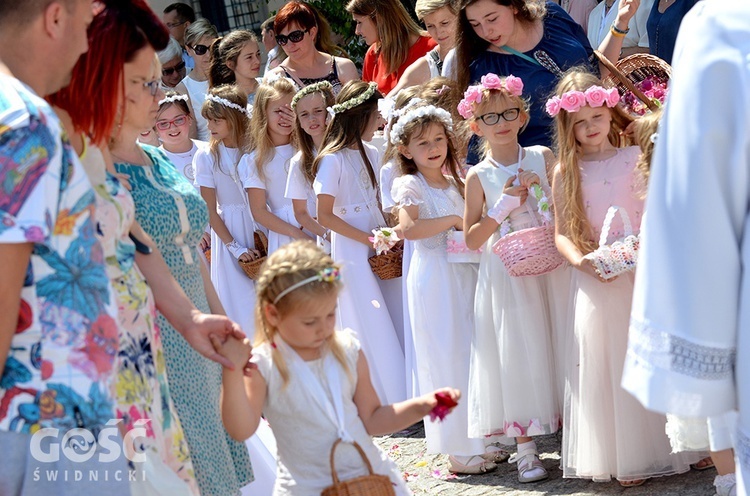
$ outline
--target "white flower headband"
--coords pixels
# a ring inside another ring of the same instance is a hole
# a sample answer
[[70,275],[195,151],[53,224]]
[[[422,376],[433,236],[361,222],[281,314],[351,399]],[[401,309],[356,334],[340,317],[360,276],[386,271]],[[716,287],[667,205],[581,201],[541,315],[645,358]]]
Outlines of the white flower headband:
[[328,107],[327,110],[330,116],[333,117],[337,114],[345,112],[362,104],[374,95],[374,94],[377,89],[377,83],[373,82],[370,82],[368,88],[360,95],[338,104],[333,105],[332,107]]
[[402,108],[395,110],[395,100],[391,98],[385,98],[378,101],[379,112],[386,122],[384,130],[384,136],[388,137],[389,136],[392,123],[395,124],[395,120],[401,117],[410,109],[420,103],[424,102],[424,100],[418,97],[414,97],[405,104]]
[[431,105],[411,109],[398,119],[390,133],[390,139],[392,143],[402,143],[403,135],[406,125],[416,119],[423,118],[429,116],[433,116],[439,119],[444,125],[449,132],[453,132],[453,124],[451,116],[449,112],[441,108]]
[[263,83],[267,85],[272,85],[276,82],[282,79],[285,79],[291,83],[296,87],[296,85],[294,81],[278,72],[275,72],[268,75],[264,78]]
[[181,101],[188,102],[188,96],[183,94],[178,94],[176,95],[168,96],[158,102],[159,106],[161,106],[168,103],[173,103],[177,101]]
[[295,94],[292,100],[291,106],[294,111],[298,103],[304,97],[314,93],[319,92],[333,91],[333,87],[330,82],[326,81],[320,81],[313,84],[304,87]]
[[206,99],[222,105],[236,110],[244,114],[249,117],[249,113],[247,109],[235,103],[221,97],[211,94],[207,94]]

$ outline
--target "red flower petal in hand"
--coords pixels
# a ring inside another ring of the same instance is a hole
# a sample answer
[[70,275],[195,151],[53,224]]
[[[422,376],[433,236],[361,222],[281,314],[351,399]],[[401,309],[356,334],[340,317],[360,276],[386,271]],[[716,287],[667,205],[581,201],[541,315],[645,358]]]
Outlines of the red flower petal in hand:
[[429,412],[430,419],[433,423],[436,419],[442,421],[458,403],[446,392],[439,392],[434,394],[438,404]]

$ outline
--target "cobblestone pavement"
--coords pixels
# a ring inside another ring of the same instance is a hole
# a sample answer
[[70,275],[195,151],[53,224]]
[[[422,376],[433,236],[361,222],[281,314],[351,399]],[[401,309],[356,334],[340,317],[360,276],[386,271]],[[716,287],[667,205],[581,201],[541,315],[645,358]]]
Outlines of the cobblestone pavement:
[[712,483],[716,473],[713,469],[700,472],[693,470],[685,474],[648,480],[643,486],[634,488],[623,488],[616,482],[598,483],[577,479],[563,479],[559,468],[560,456],[560,438],[554,435],[536,438],[541,460],[551,475],[547,481],[523,485],[518,482],[515,464],[501,463],[496,471],[488,474],[456,477],[449,473],[447,455],[429,455],[425,453],[424,431],[422,423],[388,437],[376,438],[376,442],[397,464],[408,481],[408,485],[415,495],[466,496],[503,495],[511,496],[554,495],[613,495],[636,496],[652,495],[667,496],[711,496],[715,494]]

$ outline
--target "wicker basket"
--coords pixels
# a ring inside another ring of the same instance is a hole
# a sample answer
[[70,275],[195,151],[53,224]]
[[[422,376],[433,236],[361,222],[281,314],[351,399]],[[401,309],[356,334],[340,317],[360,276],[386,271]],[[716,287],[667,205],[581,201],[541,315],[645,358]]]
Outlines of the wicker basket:
[[352,444],[359,453],[368,470],[369,474],[344,481],[340,481],[335,468],[334,457],[335,451],[337,447],[343,440],[339,439],[333,445],[330,455],[330,462],[333,484],[322,490],[321,496],[395,496],[395,491],[390,478],[384,475],[375,474],[369,461],[364,452],[359,444],[353,441]]
[[512,232],[507,234],[494,243],[492,248],[494,253],[500,257],[510,276],[516,277],[541,275],[550,272],[563,264],[564,260],[557,250],[554,239],[554,225],[539,226]]
[[368,260],[372,270],[381,280],[387,280],[397,278],[402,276],[403,246],[403,241],[400,241],[384,254],[372,256]]
[[658,57],[649,54],[639,53],[623,58],[614,64],[610,61],[599,51],[595,51],[597,58],[610,72],[602,81],[604,86],[609,88],[616,87],[621,96],[629,91],[646,105],[653,112],[660,107],[644,94],[636,85],[649,77],[655,77],[662,80],[667,81],[671,78],[671,66]]
[[260,257],[249,262],[239,261],[238,262],[240,266],[248,277],[254,280],[258,278],[260,271],[260,269],[267,257],[268,244],[268,240],[266,236],[262,231],[256,230],[254,234],[255,249],[260,252]]

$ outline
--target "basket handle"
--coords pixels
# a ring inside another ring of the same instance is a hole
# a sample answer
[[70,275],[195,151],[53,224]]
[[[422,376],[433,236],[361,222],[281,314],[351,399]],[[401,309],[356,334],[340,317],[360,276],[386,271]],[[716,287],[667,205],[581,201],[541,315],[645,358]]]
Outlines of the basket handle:
[[626,237],[633,234],[632,227],[629,216],[626,211],[626,210],[621,207],[613,205],[609,207],[603,224],[602,231],[600,236],[599,245],[601,247],[605,245],[610,231],[612,222],[616,213],[620,214],[623,224]]
[[[335,467],[334,457],[336,448],[343,440],[339,438],[334,443],[331,449],[330,456],[330,463],[333,482],[335,486],[340,484]],[[363,460],[370,475],[374,474],[371,464],[364,451],[361,447],[357,442],[352,440],[351,443],[358,452]]]
[[658,110],[659,106],[656,104],[649,98],[628,79],[604,54],[597,50],[594,50],[594,53],[601,63],[627,88],[652,111]]

